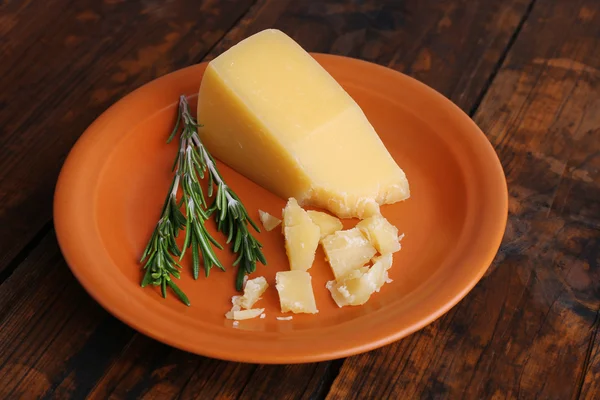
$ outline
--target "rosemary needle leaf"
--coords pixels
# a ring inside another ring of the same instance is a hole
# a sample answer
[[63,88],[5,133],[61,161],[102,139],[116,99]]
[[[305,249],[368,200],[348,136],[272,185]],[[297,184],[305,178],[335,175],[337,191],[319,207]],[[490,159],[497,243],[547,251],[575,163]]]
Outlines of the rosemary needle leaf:
[[141,283],[141,287],[146,287],[151,281],[152,277],[152,273],[150,268],[147,268],[143,279]]
[[212,174],[209,173],[208,176],[208,197],[212,197],[213,193],[213,186],[214,182]]
[[161,291],[163,298],[165,298],[167,297],[166,284],[166,278],[165,280],[163,276],[163,278],[161,282]]
[[167,140],[167,143],[170,143],[178,132],[181,119],[181,114],[178,112],[175,126],[171,134]]
[[180,261],[182,259],[184,255],[187,248],[189,247],[192,234],[192,230],[190,229],[191,225],[191,218],[187,218],[185,231],[186,231],[184,242],[181,253],[180,257]]
[[190,306],[190,302],[188,298],[182,290],[171,280],[170,280],[166,282],[168,285],[178,297],[185,305]]
[[192,236],[191,246],[192,248],[192,257],[193,271],[193,275],[194,279],[198,279],[199,273],[199,262],[200,264],[199,257],[198,242],[196,238],[195,233],[193,233]]
[[260,249],[257,249],[256,254],[259,261],[264,265],[268,264],[267,263],[266,259],[263,253]]
[[235,266],[237,266],[241,261],[243,257],[243,254],[240,254],[237,258],[233,263],[232,265]]
[[246,274],[246,269],[241,266],[238,269],[236,280],[236,290],[240,291],[243,289],[243,285],[244,277]]
[[254,229],[256,232],[260,233],[261,231],[257,225],[252,219],[247,216],[246,215],[246,219]]

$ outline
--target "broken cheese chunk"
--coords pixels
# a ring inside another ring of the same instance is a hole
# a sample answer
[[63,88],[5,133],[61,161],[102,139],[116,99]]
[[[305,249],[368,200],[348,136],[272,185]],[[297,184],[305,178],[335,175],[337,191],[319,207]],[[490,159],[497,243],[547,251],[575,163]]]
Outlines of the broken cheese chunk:
[[335,233],[343,228],[342,222],[337,218],[326,213],[317,211],[309,210],[307,212],[311,219],[320,229],[320,240],[331,234]]
[[312,205],[326,209],[340,217],[365,217],[379,213],[379,204],[391,204],[410,197],[408,182],[404,173],[391,156],[359,106],[327,71],[294,41],[279,30],[267,29],[240,42],[210,62],[204,74],[199,91],[198,108],[199,133],[208,150],[217,158],[260,185],[283,198],[295,197],[301,205]]
[[244,288],[244,292],[243,296],[233,296],[232,303],[234,306],[238,306],[245,309],[250,309],[258,301],[269,285],[264,277],[259,277],[252,279],[246,281]]
[[381,215],[374,215],[359,222],[356,226],[378,251],[381,254],[393,253],[399,251],[401,247],[398,234],[398,229],[394,226]]
[[388,254],[377,258],[373,266],[369,268],[363,267],[352,271],[340,280],[329,281],[326,286],[331,293],[333,299],[339,307],[350,305],[354,306],[361,305],[367,302],[372,294],[379,291],[383,285],[389,281],[387,272],[392,263],[392,255]]
[[267,231],[271,231],[272,230],[279,225],[282,221],[279,219],[266,212],[259,210],[259,217],[261,222],[263,226]]
[[358,228],[351,228],[353,229],[340,231],[326,237],[321,242],[327,258],[331,267],[336,280],[340,280],[348,273],[365,265],[377,252],[371,244],[362,234]]
[[284,230],[286,252],[289,260],[291,270],[300,270],[305,271],[311,268],[319,242],[320,236],[320,231],[319,226],[315,225],[305,210],[302,209],[294,198],[290,198],[283,212],[284,225],[283,232]]
[[295,270],[297,271],[285,271],[276,273],[276,288],[279,293],[281,312],[306,313],[318,313],[311,282],[312,279],[309,273],[305,271]]

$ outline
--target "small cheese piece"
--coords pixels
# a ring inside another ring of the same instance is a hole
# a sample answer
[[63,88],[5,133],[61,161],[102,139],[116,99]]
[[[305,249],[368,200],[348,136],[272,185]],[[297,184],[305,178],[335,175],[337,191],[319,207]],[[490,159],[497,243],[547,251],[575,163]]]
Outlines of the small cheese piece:
[[258,277],[253,279],[247,280],[247,281],[244,287],[244,292],[243,296],[233,296],[232,300],[232,304],[240,307],[246,309],[251,309],[254,304],[258,301],[269,285],[264,277]]
[[353,294],[349,292],[349,291],[345,284],[346,281],[350,282],[360,278],[362,276],[368,271],[368,267],[363,267],[351,271],[338,281],[338,280],[327,281],[326,287],[330,292],[332,297],[338,306],[338,307],[342,307],[350,304],[349,301],[354,301]]
[[351,228],[353,229],[340,231],[326,237],[321,242],[327,258],[337,281],[353,270],[364,266],[377,252],[368,240],[363,236],[358,228]]
[[279,225],[282,221],[279,219],[266,212],[259,210],[259,217],[261,222],[263,226],[267,231],[271,231],[272,230]]
[[295,197],[301,205],[311,205],[326,209],[341,217],[363,217],[379,213],[379,204],[391,204],[410,197],[408,182],[404,173],[396,163],[359,106],[329,73],[310,55],[288,36],[278,30],[267,29],[242,41],[211,61],[205,70],[199,91],[198,110],[199,134],[212,155],[260,185],[283,198]]
[[309,269],[313,264],[320,237],[320,230],[318,226],[313,223],[307,212],[300,207],[294,198],[290,198],[283,212],[284,224],[284,231],[286,252],[289,260],[291,270],[300,270],[305,271]]
[[226,318],[236,320],[236,321],[241,320],[245,320],[255,318],[262,314],[264,312],[264,308],[260,308],[262,309],[252,309],[235,311],[233,310],[226,313]]
[[377,256],[372,259],[372,263],[375,264],[379,262],[381,262],[385,270],[389,270],[391,268],[393,260],[393,257],[391,253],[387,253],[389,254],[385,254],[378,256]]
[[359,222],[356,226],[378,251],[381,254],[393,253],[399,251],[401,247],[398,234],[398,229],[394,226],[386,219],[380,215],[374,215]]
[[373,266],[369,268],[365,267],[352,271],[340,280],[333,281],[329,281],[326,286],[331,293],[333,299],[339,307],[350,305],[355,306],[365,304],[373,293],[378,292],[385,283],[389,280],[387,271],[391,266],[391,253],[377,259]]
[[313,291],[311,282],[312,278],[308,272],[297,270],[291,271],[276,272],[276,288],[279,293],[281,312],[305,313],[309,313],[313,314],[318,312]]
[[337,218],[333,216],[326,213],[317,211],[309,210],[307,212],[311,219],[320,229],[320,240],[331,234],[335,233],[343,228],[342,222]]

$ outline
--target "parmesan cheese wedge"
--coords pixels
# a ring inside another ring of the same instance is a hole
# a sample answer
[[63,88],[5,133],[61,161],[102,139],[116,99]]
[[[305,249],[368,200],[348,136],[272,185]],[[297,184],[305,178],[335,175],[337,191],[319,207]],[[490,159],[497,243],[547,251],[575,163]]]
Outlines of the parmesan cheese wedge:
[[340,217],[365,217],[379,213],[379,205],[394,203],[410,197],[409,185],[404,173],[396,163],[359,106],[323,67],[287,35],[277,30],[267,29],[240,42],[210,62],[204,74],[199,91],[198,110],[199,133],[204,143],[213,155],[234,169],[282,198],[295,197],[301,205],[311,205],[326,209]]

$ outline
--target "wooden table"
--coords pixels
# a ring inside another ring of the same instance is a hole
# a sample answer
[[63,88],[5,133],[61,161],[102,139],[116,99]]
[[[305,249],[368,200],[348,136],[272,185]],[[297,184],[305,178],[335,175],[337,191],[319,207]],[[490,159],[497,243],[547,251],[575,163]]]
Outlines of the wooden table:
[[[5,0],[0,3],[0,398],[199,398],[338,399],[487,398],[600,399],[600,2],[596,0],[416,0],[393,1],[175,0],[49,0],[45,1]],[[411,75],[449,97],[477,122],[497,150],[506,173],[510,195],[510,215],[503,245],[488,273],[467,297],[438,321],[401,341],[369,353],[335,361],[300,365],[267,366],[231,363],[200,357],[170,348],[133,331],[96,305],[72,276],[59,251],[53,229],[51,209],[55,180],[67,153],[84,129],[107,107],[133,89],[165,73],[212,58],[246,36],[268,27],[283,29],[309,51],[341,54],[382,64]]]

